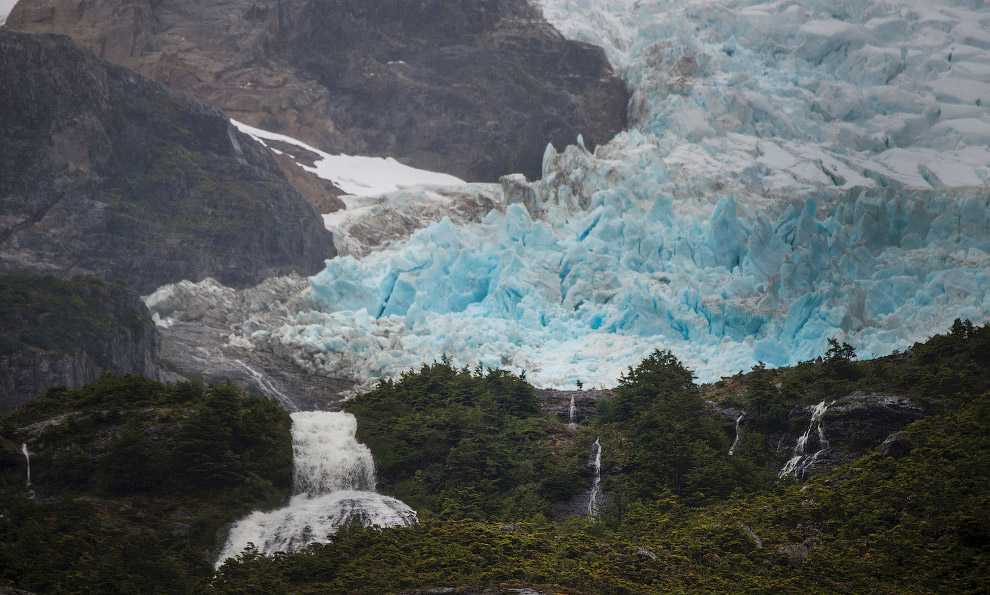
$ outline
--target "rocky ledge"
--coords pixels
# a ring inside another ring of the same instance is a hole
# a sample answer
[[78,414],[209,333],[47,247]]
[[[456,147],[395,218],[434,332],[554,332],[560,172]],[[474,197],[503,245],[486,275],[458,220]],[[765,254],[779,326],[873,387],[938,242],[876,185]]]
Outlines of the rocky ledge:
[[[601,399],[610,397],[610,390],[572,390],[534,389],[542,410],[554,414],[563,422],[573,421],[576,424],[595,417],[597,404]],[[572,420],[570,413],[572,398],[574,405],[574,415]]]

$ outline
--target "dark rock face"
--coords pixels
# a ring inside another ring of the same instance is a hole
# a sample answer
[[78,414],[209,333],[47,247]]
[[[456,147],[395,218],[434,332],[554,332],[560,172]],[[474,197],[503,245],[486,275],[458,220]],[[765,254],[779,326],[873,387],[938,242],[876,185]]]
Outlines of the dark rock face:
[[535,389],[534,391],[539,401],[541,410],[555,414],[561,421],[566,422],[570,421],[570,403],[572,396],[574,400],[574,423],[580,423],[595,416],[598,401],[609,396],[609,392],[600,390],[579,390],[571,391],[567,390]]
[[0,279],[0,414],[8,413],[52,387],[60,385],[77,389],[106,372],[118,374],[134,373],[161,380],[170,379],[160,360],[160,339],[147,309],[135,291],[119,285],[103,283],[92,278],[63,281],[52,278],[39,278],[3,274]]
[[563,147],[582,134],[588,148],[608,140],[624,126],[626,103],[624,84],[613,73],[600,48],[564,39],[527,0],[424,0],[235,0],[221,3],[106,0],[20,0],[6,26],[27,31],[65,33],[99,55],[215,104],[238,120],[305,140],[331,152],[391,156],[411,165],[450,173],[472,181],[495,181],[503,174],[520,172],[532,179],[540,176],[542,154],[548,141]]
[[892,433],[901,429],[908,424],[923,417],[926,412],[906,398],[886,395],[868,394],[857,392],[837,400],[828,410],[823,420],[825,435],[829,443],[828,456],[823,456],[823,462],[860,456],[867,450],[877,447]]
[[[805,452],[809,459],[814,459],[801,474],[803,478],[819,467],[862,456],[867,450],[878,447],[894,432],[901,430],[904,426],[925,416],[925,411],[903,397],[856,392],[838,399],[829,405],[821,421],[823,441],[816,430],[809,433]],[[778,452],[790,454],[798,436],[771,436],[777,445]],[[810,420],[812,407],[796,407],[790,414],[791,419]],[[799,425],[802,431],[808,426]]]
[[122,280],[143,294],[167,282],[214,277],[230,285],[250,285],[268,276],[292,270],[313,274],[335,253],[331,238],[313,208],[289,185],[267,150],[235,130],[220,111],[118,66],[99,60],[64,37],[31,35],[1,29],[0,38],[0,172],[0,270],[65,275],[84,273],[111,280]]

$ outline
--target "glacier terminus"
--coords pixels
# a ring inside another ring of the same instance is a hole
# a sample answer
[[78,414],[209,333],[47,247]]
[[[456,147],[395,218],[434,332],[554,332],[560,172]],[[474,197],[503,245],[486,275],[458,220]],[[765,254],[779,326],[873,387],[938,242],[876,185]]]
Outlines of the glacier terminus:
[[[299,291],[238,312],[231,324],[230,344],[275,354],[315,373],[355,380],[357,390],[446,354],[457,365],[497,367],[522,372],[538,387],[612,386],[619,374],[657,348],[669,349],[705,382],[761,362],[780,367],[820,356],[831,337],[852,344],[861,356],[884,355],[948,328],[954,319],[990,320],[990,8],[980,1],[753,1],[540,0],[545,16],[567,36],[603,46],[630,93],[628,128],[590,153],[578,137],[570,147],[547,147],[539,181],[508,175],[500,184],[466,184],[447,179],[370,196],[344,197],[348,208],[325,218],[342,252]],[[163,323],[181,316],[187,303],[228,290],[208,281],[164,286],[145,300]]]

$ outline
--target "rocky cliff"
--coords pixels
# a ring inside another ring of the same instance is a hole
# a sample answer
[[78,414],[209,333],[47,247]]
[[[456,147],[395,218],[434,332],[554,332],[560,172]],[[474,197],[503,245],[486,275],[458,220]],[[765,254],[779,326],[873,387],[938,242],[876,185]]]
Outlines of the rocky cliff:
[[[815,460],[807,469],[808,473],[825,465],[851,460],[863,455],[869,450],[881,445],[886,438],[926,415],[926,411],[905,397],[860,392],[856,392],[827,403],[821,421],[822,433],[810,432],[805,452]],[[794,407],[789,416],[789,422],[805,431],[812,415],[812,407]],[[793,436],[784,437],[778,436],[778,452],[792,452],[796,442]]]
[[66,34],[95,53],[218,106],[248,124],[294,136],[331,152],[392,156],[414,166],[447,172],[472,181],[496,181],[501,174],[519,172],[538,178],[545,144],[571,145],[581,133],[588,147],[608,140],[623,127],[627,94],[599,48],[564,39],[527,0],[428,1],[376,0],[235,0],[217,3],[114,0],[20,0],[6,26],[24,31]]
[[221,111],[128,70],[99,59],[62,36],[31,35],[0,28],[0,172],[0,270],[67,276],[81,273],[124,282],[143,293],[174,280],[214,277],[234,285],[248,285],[276,273],[291,271],[314,273],[335,253],[331,239],[313,208],[289,185],[269,151],[235,130]]
[[0,413],[8,413],[53,386],[79,388],[106,372],[121,374],[134,373],[161,380],[169,377],[159,358],[160,341],[148,310],[135,292],[121,285],[105,283],[91,277],[78,277],[68,281],[50,277],[37,277],[7,274],[0,276]]
[[[787,414],[783,424],[772,428],[750,429],[749,422],[753,414],[740,408],[712,401],[707,402],[712,412],[717,413],[729,440],[733,442],[733,449],[752,432],[760,432],[766,454],[777,461],[765,460],[765,464],[785,474],[804,479],[828,465],[835,465],[862,456],[872,449],[882,446],[885,453],[892,448],[896,453],[910,448],[910,444],[897,440],[897,435],[909,424],[926,416],[926,410],[906,397],[856,391],[839,398],[827,400],[818,405],[794,405]],[[889,447],[885,444],[889,440],[896,445]]]

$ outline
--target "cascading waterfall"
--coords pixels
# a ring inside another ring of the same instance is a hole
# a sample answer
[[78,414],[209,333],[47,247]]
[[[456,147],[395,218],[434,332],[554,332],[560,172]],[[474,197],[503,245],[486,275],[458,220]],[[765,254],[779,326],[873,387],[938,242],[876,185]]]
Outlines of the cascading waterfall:
[[729,457],[733,455],[740,438],[741,428],[740,424],[746,414],[743,413],[739,415],[736,421],[735,430],[735,437],[733,442],[728,452]]
[[594,469],[594,477],[592,487],[589,495],[588,508],[588,514],[591,516],[597,516],[599,512],[599,499],[601,495],[600,479],[601,457],[601,449],[600,440],[597,437],[591,448],[591,455],[589,465]]
[[26,443],[23,443],[21,451],[24,455],[26,460],[27,469],[26,484],[27,487],[30,487],[31,483],[30,454]]
[[575,400],[575,396],[573,392],[570,397],[569,412],[569,423],[573,425],[575,422],[576,411]]
[[[830,404],[823,401],[814,407],[809,425],[805,432],[798,440],[793,451],[792,458],[784,465],[779,474],[779,478],[792,473],[797,477],[803,477],[816,461],[820,454],[829,446],[824,434],[822,420]],[[812,432],[817,430],[818,448],[810,457],[806,457],[807,444]]]
[[416,521],[416,512],[399,500],[375,493],[375,471],[370,450],[355,439],[357,420],[352,414],[341,412],[298,412],[292,414],[293,464],[294,494],[286,507],[272,512],[254,512],[236,523],[232,528],[226,544],[217,562],[218,567],[228,558],[238,556],[250,542],[262,553],[289,552],[301,549],[311,543],[324,540],[342,526],[351,523],[383,527],[413,525]]

